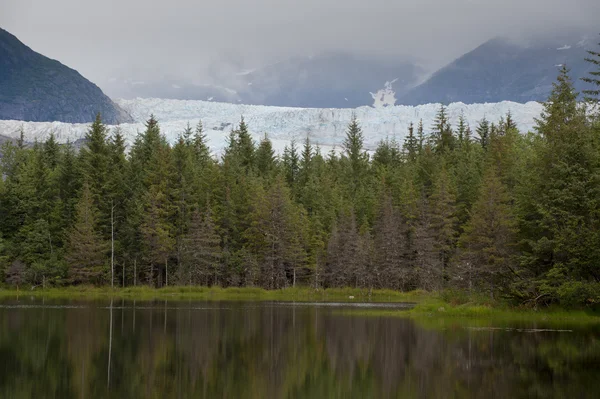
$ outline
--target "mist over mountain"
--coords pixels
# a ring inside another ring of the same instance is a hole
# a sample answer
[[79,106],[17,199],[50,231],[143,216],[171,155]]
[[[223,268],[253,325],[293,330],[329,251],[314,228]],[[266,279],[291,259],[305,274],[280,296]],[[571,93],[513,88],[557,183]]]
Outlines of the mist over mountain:
[[389,82],[397,95],[402,95],[417,84],[425,73],[422,67],[411,61],[362,56],[339,52],[331,52],[312,56],[297,56],[258,68],[233,72],[221,77],[216,83],[197,83],[171,77],[158,79],[134,78],[129,77],[111,80],[102,85],[113,98],[157,98],[191,100],[205,100],[219,102],[313,108],[352,108],[374,104],[373,96]]
[[417,62],[406,58],[388,59],[338,52],[325,53],[314,56],[296,56],[258,68],[221,73],[209,83],[200,83],[171,76],[160,79],[142,76],[114,79],[102,85],[113,98],[161,98],[309,108],[355,108],[361,106],[419,105],[430,103],[449,103],[453,102],[478,103],[509,101],[524,103],[530,101],[544,101],[550,92],[560,66],[566,64],[569,68],[578,91],[586,87],[578,78],[586,75],[592,66],[583,59],[587,56],[586,50],[594,48],[597,40],[596,33],[570,32],[561,34],[543,35],[517,41],[513,38],[499,37],[487,41],[436,71],[429,71]]
[[102,115],[104,120],[110,123],[128,122],[132,119],[105,95],[102,90],[75,71],[59,62],[46,57],[32,50],[7,31],[0,29],[0,119],[11,119],[29,121],[58,121],[76,123],[91,122],[99,111]]
[[558,69],[565,63],[569,69],[577,90],[581,91],[586,86],[579,78],[585,76],[591,69],[592,65],[584,60],[587,55],[586,50],[591,49],[596,45],[594,35],[578,33],[541,38],[519,43],[505,38],[497,38],[490,40],[435,72],[428,80],[404,94],[399,100],[400,104],[413,105],[429,103],[449,103],[458,101],[466,103],[480,103],[506,101],[513,101],[523,103],[530,101],[544,101],[548,96],[558,73]]

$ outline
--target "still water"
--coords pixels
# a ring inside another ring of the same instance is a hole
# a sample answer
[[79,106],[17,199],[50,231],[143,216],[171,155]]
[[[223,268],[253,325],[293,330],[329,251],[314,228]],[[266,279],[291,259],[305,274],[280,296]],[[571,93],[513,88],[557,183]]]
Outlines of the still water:
[[491,328],[431,320],[425,323],[397,317],[364,316],[366,307],[356,308],[344,305],[249,302],[244,303],[180,301],[128,302],[47,301],[22,298],[0,301],[0,398],[326,398],[441,398],[600,397],[600,329],[565,326],[549,330],[540,325],[520,325]]

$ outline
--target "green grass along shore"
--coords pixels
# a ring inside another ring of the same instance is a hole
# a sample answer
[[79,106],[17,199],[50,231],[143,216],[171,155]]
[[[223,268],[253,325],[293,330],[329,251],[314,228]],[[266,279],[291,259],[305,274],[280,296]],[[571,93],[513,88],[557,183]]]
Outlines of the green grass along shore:
[[600,324],[600,313],[587,309],[578,309],[546,308],[538,309],[515,307],[499,301],[492,301],[484,297],[448,292],[441,293],[421,291],[402,292],[389,290],[367,290],[351,288],[335,289],[290,288],[278,290],[268,290],[250,287],[241,288],[193,287],[186,286],[158,288],[142,287],[117,288],[80,286],[29,290],[0,289],[0,300],[21,297],[36,297],[50,299],[71,299],[98,300],[110,298],[128,300],[185,300],[244,301],[297,301],[315,302],[320,301],[353,302],[411,302],[416,304],[411,310],[381,309],[359,309],[342,310],[346,314],[388,317],[410,317],[419,320],[421,324],[431,324],[431,326],[446,327],[467,321],[472,324],[487,326],[492,322],[502,325],[506,323],[525,322],[537,322],[553,324]]

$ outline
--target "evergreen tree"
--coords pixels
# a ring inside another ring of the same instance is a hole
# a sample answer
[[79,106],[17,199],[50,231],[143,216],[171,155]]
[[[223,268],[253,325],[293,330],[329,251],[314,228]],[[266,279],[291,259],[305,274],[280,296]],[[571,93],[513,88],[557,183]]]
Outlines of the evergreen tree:
[[[88,184],[93,196],[95,205],[103,214],[99,217],[102,219],[107,219],[105,212],[108,208],[105,199],[106,189],[107,191],[106,183],[108,176],[108,168],[109,162],[107,140],[107,130],[105,126],[102,122],[100,114],[97,114],[95,120],[86,134],[85,139],[86,145],[82,149],[80,154],[83,177]],[[99,220],[105,228],[106,220]]]
[[420,119],[417,129],[417,136],[418,148],[418,152],[420,155],[424,152],[425,139],[423,123],[422,119]]
[[172,251],[174,244],[172,233],[173,228],[169,221],[170,210],[167,196],[156,186],[152,186],[150,190],[147,194],[146,207],[141,227],[141,232],[144,239],[147,260],[149,263],[149,270],[146,270],[146,279],[149,284],[155,284],[156,281],[159,286],[168,285],[168,261]]
[[75,284],[98,284],[102,282],[102,278],[106,271],[107,259],[106,255],[107,247],[101,236],[96,230],[96,215],[97,211],[94,204],[91,189],[88,183],[85,183],[82,190],[81,197],[76,208],[76,218],[75,223],[69,234],[68,239],[66,260],[69,267],[69,280]]
[[431,224],[435,233],[435,247],[438,254],[438,265],[432,274],[437,280],[436,285],[440,288],[444,286],[447,279],[447,270],[451,259],[454,254],[457,232],[456,202],[455,191],[445,166],[443,164],[434,184],[434,190],[431,199]]
[[[535,286],[519,287],[519,294],[523,296],[545,296],[545,300],[567,299],[573,292],[571,280],[579,281],[583,284],[600,279],[596,266],[600,261],[600,249],[590,243],[600,240],[600,219],[597,212],[599,208],[599,186],[593,176],[598,176],[600,163],[597,135],[587,122],[585,111],[577,103],[577,95],[569,78],[567,69],[563,67],[537,124],[537,130],[542,140],[539,150],[538,163],[532,171],[536,176],[532,178],[530,199],[532,206],[522,208],[531,210],[523,216],[521,231],[528,233],[522,264],[527,272],[528,280]],[[577,287],[574,292],[584,290]]]
[[591,64],[591,67],[596,69],[589,72],[587,77],[580,78],[585,82],[591,85],[591,88],[583,91],[586,100],[597,104],[600,100],[600,52],[598,51],[588,50],[589,57],[584,60]]
[[432,130],[433,147],[436,153],[444,153],[453,150],[455,145],[455,139],[450,124],[447,113],[447,108],[442,104],[436,116]]
[[242,117],[236,133],[237,133],[237,145],[239,153],[240,160],[242,165],[248,169],[252,168],[254,164],[255,152],[255,145],[249,132],[247,125]]
[[356,180],[360,178],[364,171],[368,160],[368,155],[364,149],[364,138],[362,130],[356,117],[354,114],[351,121],[348,126],[342,147],[343,147],[345,156],[349,159],[351,171],[354,178]]
[[291,285],[295,285],[298,270],[305,266],[306,254],[302,244],[304,239],[303,234],[305,223],[304,215],[292,201],[291,194],[282,177],[278,177],[274,184],[269,190],[265,196],[256,196],[252,218],[252,226],[246,233],[249,245],[259,261],[262,286],[272,289],[278,289]]
[[211,159],[209,147],[207,143],[207,137],[204,131],[202,121],[199,121],[195,129],[193,139],[193,144],[197,160],[200,165],[206,165]]
[[404,152],[409,162],[414,162],[416,159],[416,157],[419,152],[419,140],[414,134],[414,127],[411,121],[408,131],[408,135],[405,139],[404,148]]
[[286,181],[289,187],[290,187],[294,190],[298,178],[300,167],[300,158],[298,152],[297,146],[295,140],[292,139],[289,147],[285,146],[283,151],[282,164],[284,171]]
[[488,148],[490,137],[490,128],[489,121],[484,117],[479,123],[476,129],[476,133],[478,134],[480,143],[482,148],[485,150]]
[[203,219],[198,209],[191,214],[190,228],[183,241],[182,262],[180,269],[178,270],[179,282],[183,284],[204,285],[219,285],[221,282],[221,268],[222,252],[220,244],[220,238],[216,230],[210,207],[208,207]]
[[262,176],[269,178],[275,169],[276,167],[276,162],[275,153],[273,149],[271,141],[268,138],[266,133],[264,139],[260,143],[256,152],[256,164],[259,174]]
[[508,285],[516,276],[514,260],[516,245],[516,221],[511,209],[510,198],[494,166],[491,166],[486,172],[479,196],[473,207],[472,216],[460,238],[460,252],[457,278],[470,289],[476,288],[488,291],[493,299],[495,290],[507,290]]

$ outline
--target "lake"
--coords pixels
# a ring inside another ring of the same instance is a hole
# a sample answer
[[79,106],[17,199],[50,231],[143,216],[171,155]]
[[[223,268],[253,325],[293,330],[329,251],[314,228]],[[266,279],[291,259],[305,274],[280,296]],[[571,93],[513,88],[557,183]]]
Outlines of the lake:
[[416,321],[402,317],[376,316],[381,307],[373,308],[374,315],[365,315],[371,308],[365,305],[257,302],[139,301],[53,301],[23,297],[0,301],[0,398],[378,398],[439,398],[600,397],[600,329],[596,327],[548,326],[528,324],[482,327],[480,323],[432,320]]

